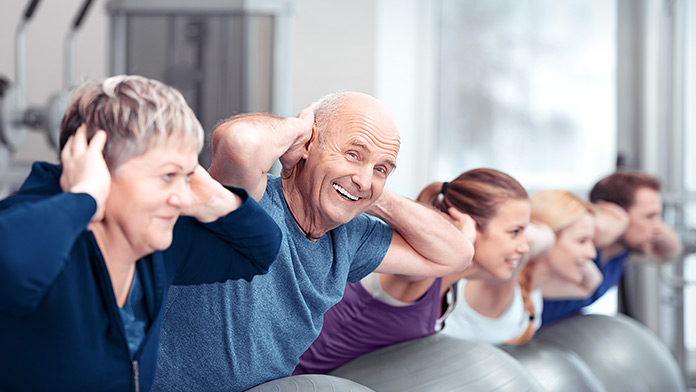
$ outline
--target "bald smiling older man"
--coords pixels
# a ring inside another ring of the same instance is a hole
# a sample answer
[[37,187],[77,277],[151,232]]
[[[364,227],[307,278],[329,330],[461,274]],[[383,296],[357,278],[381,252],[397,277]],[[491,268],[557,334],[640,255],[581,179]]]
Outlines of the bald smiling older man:
[[[457,220],[454,224],[437,212],[386,189],[386,180],[395,169],[400,140],[397,128],[384,106],[373,97],[360,93],[348,92],[328,96],[305,109],[295,118],[282,118],[266,114],[246,114],[233,117],[220,124],[213,135],[213,160],[210,170],[212,176],[224,184],[245,188],[273,218],[282,230],[284,238],[279,255],[268,273],[249,282],[177,288],[171,291],[160,348],[160,357],[155,390],[241,391],[270,380],[290,375],[304,352],[320,333],[325,312],[341,299],[347,282],[357,282],[372,271],[396,274],[436,277],[462,270],[470,265],[474,247],[461,230],[474,227],[471,218],[453,210]],[[282,165],[281,178],[267,173],[278,158]]]

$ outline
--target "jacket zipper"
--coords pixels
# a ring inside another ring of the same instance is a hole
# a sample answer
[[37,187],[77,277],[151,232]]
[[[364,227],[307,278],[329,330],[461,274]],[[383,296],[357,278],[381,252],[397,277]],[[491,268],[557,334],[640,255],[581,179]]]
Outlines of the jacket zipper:
[[134,380],[135,388],[135,392],[140,392],[139,383],[139,373],[138,362],[139,361],[136,360],[132,361],[132,365]]

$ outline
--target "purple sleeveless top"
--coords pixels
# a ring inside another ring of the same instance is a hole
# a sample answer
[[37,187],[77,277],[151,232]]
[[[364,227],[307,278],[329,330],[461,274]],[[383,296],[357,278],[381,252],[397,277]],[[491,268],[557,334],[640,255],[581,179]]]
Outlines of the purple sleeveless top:
[[412,304],[404,306],[393,306],[374,298],[360,283],[348,283],[342,300],[325,313],[323,326],[319,336],[305,353],[301,356],[300,361],[293,374],[326,374],[356,358],[382,348],[406,341],[435,334],[435,325],[439,315],[441,279],[439,277],[423,296]]

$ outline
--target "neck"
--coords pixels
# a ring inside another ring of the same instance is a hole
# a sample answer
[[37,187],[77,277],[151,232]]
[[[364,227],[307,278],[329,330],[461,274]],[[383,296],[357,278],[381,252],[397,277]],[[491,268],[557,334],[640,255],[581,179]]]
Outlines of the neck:
[[543,256],[529,261],[530,263],[534,263],[532,274],[532,284],[530,290],[534,290],[545,286],[557,279],[549,265],[549,256]]
[[493,318],[500,317],[509,307],[513,299],[516,282],[516,280],[510,280],[505,282],[481,280],[469,280],[464,291],[464,296],[467,303],[472,308],[482,315]]
[[308,240],[316,241],[332,228],[323,228],[317,223],[317,219],[314,219],[311,208],[307,204],[300,191],[300,188],[292,178],[283,179],[282,192],[291,216],[295,224]]
[[136,263],[143,255],[137,255],[132,248],[121,232],[110,227],[102,221],[90,223],[88,228],[92,231],[107,268],[116,300],[118,306],[123,306],[127,300],[128,296],[135,272],[135,267]]
[[601,251],[602,253],[600,262],[604,262],[625,251],[627,248],[620,240],[602,248]]

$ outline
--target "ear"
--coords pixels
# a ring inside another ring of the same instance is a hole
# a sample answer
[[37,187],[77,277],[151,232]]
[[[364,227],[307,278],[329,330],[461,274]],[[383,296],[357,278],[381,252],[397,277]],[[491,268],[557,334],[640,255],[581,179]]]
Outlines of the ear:
[[305,144],[303,148],[302,155],[302,159],[307,159],[308,156],[310,151],[314,148],[318,148],[318,141],[319,143],[318,135],[316,127],[316,123],[315,121],[312,127],[311,134],[311,135],[309,139]]

